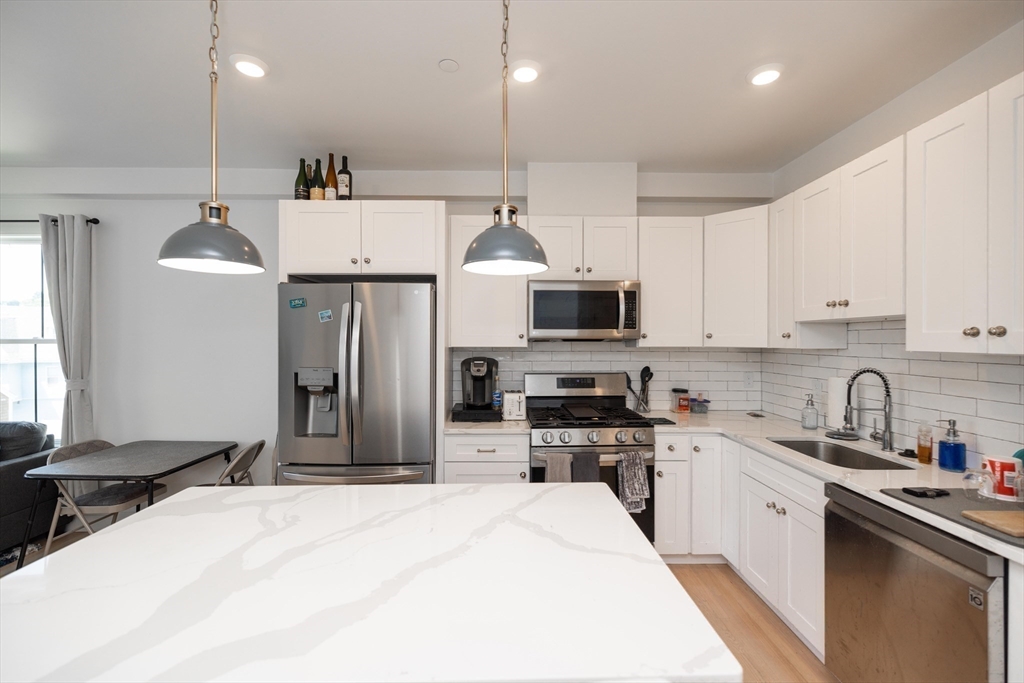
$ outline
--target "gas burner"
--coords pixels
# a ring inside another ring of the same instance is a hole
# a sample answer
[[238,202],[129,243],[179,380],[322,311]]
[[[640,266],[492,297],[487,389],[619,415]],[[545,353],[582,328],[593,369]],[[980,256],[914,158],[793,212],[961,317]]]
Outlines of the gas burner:
[[535,428],[550,427],[647,427],[652,426],[647,418],[625,407],[615,407],[593,406],[582,404],[564,404],[558,407],[548,407],[528,408],[527,415],[531,426]]

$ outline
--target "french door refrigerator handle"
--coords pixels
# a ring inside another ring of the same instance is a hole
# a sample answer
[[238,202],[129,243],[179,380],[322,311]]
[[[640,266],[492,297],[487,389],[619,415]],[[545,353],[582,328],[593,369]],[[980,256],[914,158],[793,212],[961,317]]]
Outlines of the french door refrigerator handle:
[[350,445],[349,423],[350,405],[349,394],[347,384],[348,350],[349,304],[345,303],[342,307],[342,312],[340,322],[338,372],[339,377],[337,391],[339,403],[338,408],[338,419],[341,424],[341,436],[343,445]]
[[353,303],[353,318],[350,363],[350,379],[351,387],[350,394],[352,402],[352,422],[353,444],[362,444],[362,403],[361,398],[363,379],[361,369],[361,331],[362,303],[357,301]]
[[403,471],[392,474],[337,476],[306,474],[291,472],[284,472],[283,477],[288,480],[314,484],[374,484],[397,483],[422,479],[426,473],[422,471]]
[[618,289],[619,311],[617,332],[620,336],[624,334],[625,317],[626,309],[624,287],[621,283]]

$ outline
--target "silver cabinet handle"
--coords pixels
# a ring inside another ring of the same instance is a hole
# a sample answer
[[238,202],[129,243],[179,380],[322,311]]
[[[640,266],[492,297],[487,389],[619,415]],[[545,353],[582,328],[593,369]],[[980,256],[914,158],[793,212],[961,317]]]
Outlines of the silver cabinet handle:
[[696,452],[700,452],[701,450],[702,449],[698,446],[697,445],[693,446],[693,451]]
[[708,339],[710,339],[713,337],[712,333],[708,332],[710,333],[706,333],[705,337]]
[[642,339],[646,339],[647,338],[647,334],[645,333],[641,333],[641,337]]
[[776,506],[775,502],[767,502],[766,504],[766,508],[770,509],[774,509],[777,507]]
[[518,336],[519,339],[523,339],[524,338],[524,334],[520,333]]
[[525,479],[526,477],[526,472],[520,472],[519,475],[521,479]]
[[833,308],[837,306],[837,301],[833,300],[826,302],[826,306],[832,308]]
[[791,333],[787,332],[783,333],[782,333],[781,337],[785,339],[787,339],[791,338]]
[[980,335],[980,328],[972,326],[963,330],[963,335],[968,337],[975,338]]
[[999,337],[1003,337],[1006,335],[1007,331],[1006,327],[1002,326],[996,326],[988,328],[988,334],[992,336]]
[[581,268],[579,267],[575,267],[575,272],[579,273],[580,271],[581,273]]
[[358,259],[353,257],[351,260],[351,263],[354,264],[358,264]]
[[397,483],[422,479],[426,474],[422,471],[403,471],[393,474],[367,475],[339,476],[329,476],[286,472],[282,473],[285,479],[313,484],[370,484]]
[[477,448],[476,451],[478,453],[496,453],[496,448],[486,449]]
[[667,448],[670,452],[674,452],[675,451],[675,447],[673,444],[669,444],[667,447]]
[[368,257],[365,257],[364,259],[364,263],[369,264],[371,261],[372,260]]
[[781,507],[776,509],[776,514],[782,515],[786,515],[786,511],[784,507]]
[[587,274],[588,273],[592,272],[592,267],[587,267],[586,270]]
[[362,418],[363,414],[361,396],[363,383],[361,349],[362,343],[361,339],[362,303],[357,301],[352,304],[353,315],[349,378],[350,388],[349,393],[351,397],[352,409],[352,420],[353,444],[362,444]]
[[849,305],[849,300],[845,299],[844,299],[837,302],[837,305],[841,307],[848,307]]
[[661,478],[664,476],[662,471],[657,471],[656,474],[657,477]]

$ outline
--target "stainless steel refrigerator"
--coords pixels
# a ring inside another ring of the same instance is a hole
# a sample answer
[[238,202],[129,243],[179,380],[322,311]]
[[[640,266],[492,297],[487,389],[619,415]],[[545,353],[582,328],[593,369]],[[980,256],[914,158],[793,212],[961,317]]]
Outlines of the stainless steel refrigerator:
[[279,284],[279,447],[275,475],[276,484],[432,483],[435,446],[435,286],[428,282],[353,282],[349,283]]

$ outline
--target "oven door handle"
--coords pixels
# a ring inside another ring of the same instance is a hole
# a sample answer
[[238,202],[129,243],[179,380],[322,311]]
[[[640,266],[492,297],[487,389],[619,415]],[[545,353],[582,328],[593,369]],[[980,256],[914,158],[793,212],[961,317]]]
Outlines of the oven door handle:
[[[608,466],[616,464],[621,458],[621,453],[601,453],[599,456],[599,466]],[[535,462],[546,463],[548,452],[544,451],[533,452],[532,457]],[[653,465],[655,461],[654,451],[639,451],[643,453],[645,460],[645,465]],[[559,451],[551,451],[554,452],[561,452]]]
[[617,290],[618,292],[619,309],[618,316],[618,325],[617,332],[620,337],[624,334],[625,316],[626,311],[625,296],[625,288],[624,284],[620,284]]

